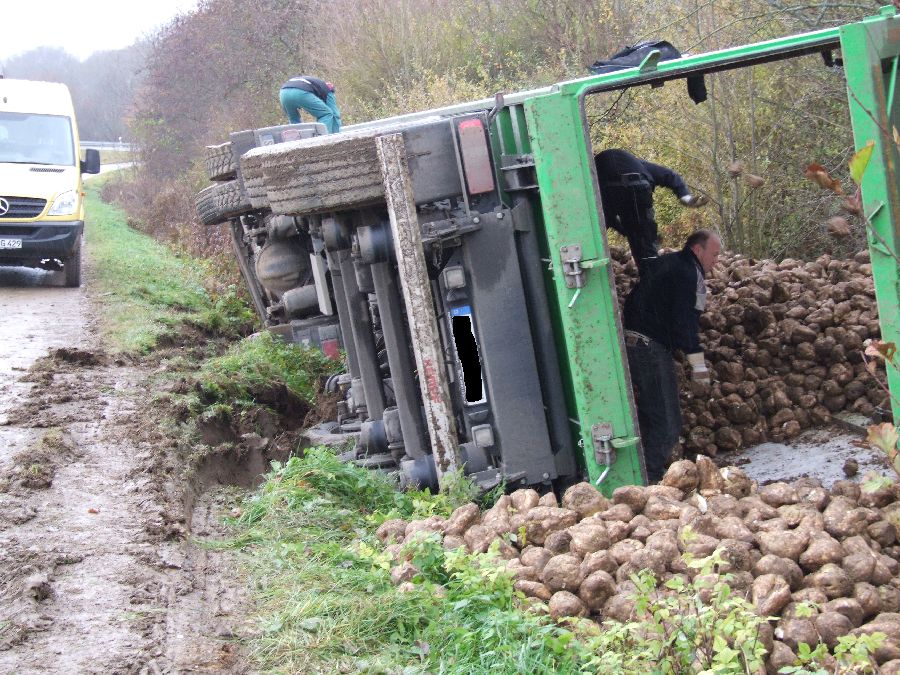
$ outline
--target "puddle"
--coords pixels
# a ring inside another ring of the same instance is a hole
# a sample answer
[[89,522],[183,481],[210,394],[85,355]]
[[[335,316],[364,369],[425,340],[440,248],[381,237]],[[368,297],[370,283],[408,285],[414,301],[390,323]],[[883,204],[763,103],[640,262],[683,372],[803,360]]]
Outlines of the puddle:
[[843,468],[848,460],[854,460],[858,466],[857,472],[851,479],[858,482],[862,481],[867,473],[874,471],[882,475],[888,475],[888,468],[880,452],[869,447],[864,441],[862,435],[835,426],[835,428],[809,430],[801,434],[790,443],[767,442],[750,448],[721,456],[721,464],[732,464],[738,466],[760,484],[777,481],[787,481],[802,477],[813,477],[819,479],[825,488],[830,488],[836,481],[848,478]]

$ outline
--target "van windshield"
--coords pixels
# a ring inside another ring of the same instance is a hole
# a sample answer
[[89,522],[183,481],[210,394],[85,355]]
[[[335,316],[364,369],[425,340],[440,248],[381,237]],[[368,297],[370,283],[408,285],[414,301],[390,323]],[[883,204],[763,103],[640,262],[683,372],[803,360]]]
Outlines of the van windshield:
[[75,162],[73,137],[70,119],[64,116],[22,113],[0,112],[0,162],[9,163],[24,163],[73,166]]

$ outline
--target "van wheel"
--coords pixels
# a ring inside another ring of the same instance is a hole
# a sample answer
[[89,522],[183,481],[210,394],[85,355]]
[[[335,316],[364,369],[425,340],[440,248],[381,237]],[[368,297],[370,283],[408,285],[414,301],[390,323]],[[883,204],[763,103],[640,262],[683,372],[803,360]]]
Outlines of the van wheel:
[[241,190],[240,186],[235,179],[227,182],[214,184],[200,191],[195,198],[195,206],[200,220],[206,225],[218,224],[248,213],[252,211],[252,207]]
[[235,178],[237,166],[234,156],[231,142],[227,142],[219,145],[206,146],[206,155],[205,162],[208,176],[211,181],[227,181]]
[[80,240],[71,256],[63,260],[64,268],[65,287],[76,288],[81,286],[81,244]]

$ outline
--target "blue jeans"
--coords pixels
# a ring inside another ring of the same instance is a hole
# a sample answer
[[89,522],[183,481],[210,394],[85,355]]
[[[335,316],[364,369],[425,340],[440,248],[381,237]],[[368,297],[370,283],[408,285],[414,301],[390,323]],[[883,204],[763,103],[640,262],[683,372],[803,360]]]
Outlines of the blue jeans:
[[296,124],[301,122],[299,110],[304,110],[316,119],[316,121],[325,125],[329,133],[335,133],[339,131],[341,126],[341,119],[340,112],[336,104],[334,93],[330,92],[324,101],[311,92],[289,87],[280,89],[280,102],[291,123]]
[[678,385],[673,356],[670,351],[656,341],[650,340],[649,344],[639,340],[627,347],[629,368],[633,385],[647,473],[650,482],[659,481],[664,475],[672,450],[679,440],[682,424]]

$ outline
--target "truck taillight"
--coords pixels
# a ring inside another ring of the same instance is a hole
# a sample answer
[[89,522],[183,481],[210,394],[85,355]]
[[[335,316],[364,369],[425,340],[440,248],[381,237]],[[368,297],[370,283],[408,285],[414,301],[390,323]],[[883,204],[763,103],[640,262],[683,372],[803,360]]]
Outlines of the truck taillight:
[[462,121],[458,126],[460,149],[469,194],[479,194],[494,191],[494,178],[484,126],[479,118]]

